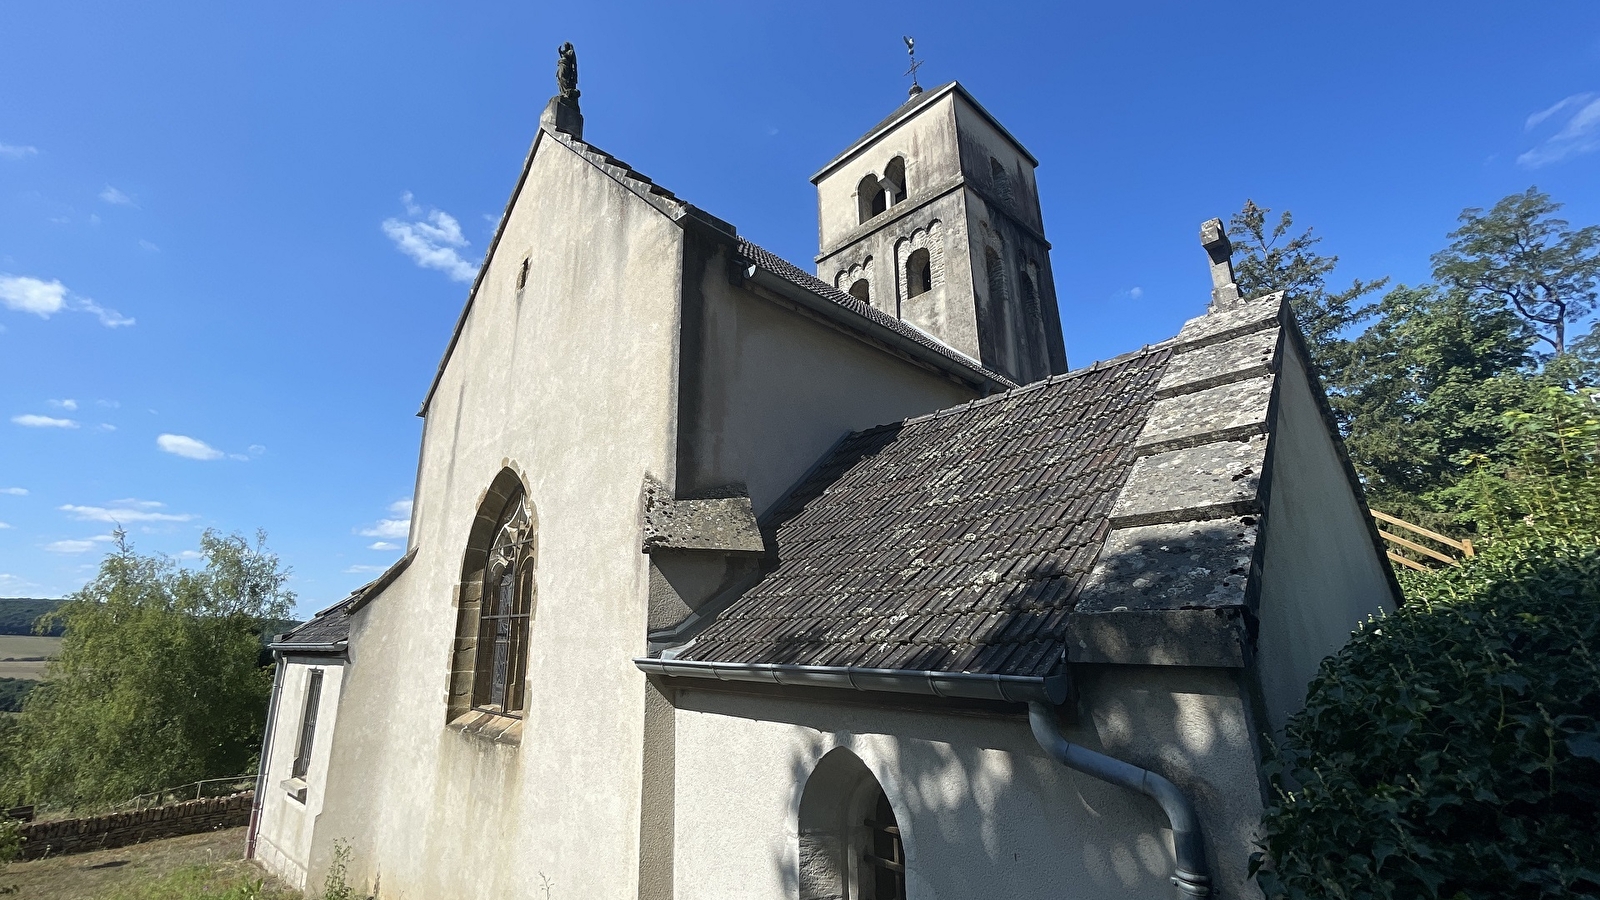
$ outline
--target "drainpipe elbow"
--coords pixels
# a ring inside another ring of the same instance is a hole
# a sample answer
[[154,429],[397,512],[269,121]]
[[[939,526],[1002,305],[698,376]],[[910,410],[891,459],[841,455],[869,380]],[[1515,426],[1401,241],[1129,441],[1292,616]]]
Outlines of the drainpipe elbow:
[[1035,739],[1046,753],[1062,765],[1091,776],[1141,793],[1155,800],[1166,814],[1173,833],[1176,863],[1171,881],[1181,898],[1197,898],[1211,896],[1211,881],[1198,814],[1190,801],[1175,784],[1160,774],[1070,742],[1062,734],[1053,709],[1045,704],[1032,701],[1029,705],[1029,719]]

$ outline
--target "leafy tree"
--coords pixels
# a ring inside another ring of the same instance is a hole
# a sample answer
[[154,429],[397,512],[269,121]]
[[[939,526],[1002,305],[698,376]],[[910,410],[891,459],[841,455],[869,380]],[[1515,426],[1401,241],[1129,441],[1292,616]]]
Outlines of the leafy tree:
[[1373,324],[1350,344],[1345,368],[1337,375],[1343,388],[1330,398],[1345,425],[1347,446],[1374,502],[1392,510],[1419,517],[1427,493],[1453,483],[1463,469],[1457,460],[1464,454],[1494,456],[1504,436],[1503,415],[1526,404],[1539,387],[1531,377],[1533,335],[1524,322],[1501,306],[1464,292],[1401,286],[1389,292],[1376,307]]
[[1372,281],[1355,280],[1342,291],[1331,291],[1325,282],[1338,263],[1338,256],[1321,256],[1315,249],[1322,239],[1310,228],[1290,237],[1294,217],[1287,209],[1269,227],[1269,208],[1260,207],[1248,198],[1244,207],[1230,218],[1228,234],[1234,246],[1235,279],[1243,297],[1255,297],[1280,290],[1285,292],[1310,347],[1313,363],[1325,377],[1336,383],[1347,361],[1349,342],[1343,335],[1370,315],[1357,301],[1387,284],[1387,277]]
[[1369,900],[1411,898],[1600,898],[1600,653],[1600,544],[1594,539],[1527,532],[1495,543],[1462,566],[1403,576],[1408,604],[1362,628],[1338,654],[1324,662],[1302,711],[1290,720],[1279,755],[1269,769],[1279,794],[1264,816],[1259,881],[1268,898]]
[[1571,392],[1552,384],[1539,391],[1525,408],[1508,411],[1503,417],[1504,438],[1496,455],[1474,454],[1466,458],[1472,467],[1468,475],[1442,493],[1480,533],[1506,535],[1529,533],[1563,536],[1600,534],[1600,401],[1600,392],[1592,388]]
[[1434,275],[1439,281],[1505,305],[1539,329],[1538,339],[1548,343],[1557,356],[1567,351],[1566,331],[1595,307],[1600,271],[1600,225],[1571,230],[1567,222],[1553,216],[1563,206],[1532,186],[1526,192],[1506,196],[1488,211],[1468,207],[1460,216],[1461,227],[1450,233],[1451,245],[1433,257]]
[[46,681],[29,695],[9,743],[10,764],[0,768],[0,796],[14,793],[47,802],[75,805],[124,799],[144,791],[243,772],[255,765],[270,688],[270,672],[262,666],[260,638],[266,623],[284,617],[294,598],[284,587],[288,575],[259,535],[253,544],[240,535],[223,536],[208,530],[201,539],[202,568],[183,570],[166,557],[138,555],[122,533],[94,579],[51,616],[66,626],[61,652]]

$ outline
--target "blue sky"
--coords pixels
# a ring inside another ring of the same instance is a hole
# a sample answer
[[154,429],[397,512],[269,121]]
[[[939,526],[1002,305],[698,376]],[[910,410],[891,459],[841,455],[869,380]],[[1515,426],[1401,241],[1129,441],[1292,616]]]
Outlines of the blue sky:
[[397,557],[415,474],[419,406],[552,87],[557,44],[577,44],[587,139],[808,269],[816,247],[815,197],[807,177],[905,98],[903,33],[917,36],[924,85],[959,79],[1042,161],[1038,179],[1073,366],[1167,337],[1206,304],[1208,283],[1196,226],[1253,198],[1317,228],[1349,277],[1421,282],[1459,211],[1536,184],[1564,203],[1574,224],[1600,223],[1600,5],[1583,0],[1532,3],[804,4],[41,3],[0,5],[0,524],[0,595],[58,596],[85,583],[119,521],[142,551],[193,552],[201,529],[264,530],[293,571],[303,613],[334,601]]

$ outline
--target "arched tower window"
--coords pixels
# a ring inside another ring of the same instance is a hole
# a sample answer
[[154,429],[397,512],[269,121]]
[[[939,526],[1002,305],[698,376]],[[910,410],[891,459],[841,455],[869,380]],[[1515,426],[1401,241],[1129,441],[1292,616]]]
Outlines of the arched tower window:
[[1040,305],[1036,286],[1032,277],[1028,272],[1024,271],[1020,276],[1021,298],[1025,312],[1031,321],[1040,317]]
[[486,491],[469,535],[459,588],[459,609],[450,685],[449,712],[452,719],[472,710],[518,718],[525,705],[525,683],[530,627],[536,604],[537,518],[516,472],[505,468]]
[[799,810],[799,900],[906,900],[907,859],[897,817],[882,787],[860,759],[847,748],[835,748],[822,758],[807,780]]
[[870,304],[870,286],[869,282],[866,278],[862,278],[855,281],[849,288],[848,293],[853,297],[859,300],[863,303]]
[[1009,204],[1013,202],[1013,194],[1010,176],[1005,166],[995,158],[991,156],[990,160],[991,178],[996,195],[1003,202]]
[[884,189],[876,176],[868,174],[861,181],[858,186],[859,222],[864,223],[887,209],[887,198]]
[[1006,282],[1004,268],[999,255],[993,247],[985,249],[985,265],[990,305],[991,309],[1001,310],[1007,298]]
[[881,181],[884,188],[888,195],[888,205],[892,206],[906,199],[907,193],[905,170],[905,163],[902,157],[896,156],[885,166],[885,173]]
[[931,257],[928,249],[920,248],[913,251],[907,260],[906,271],[907,297],[916,297],[929,291],[932,286],[932,272]]

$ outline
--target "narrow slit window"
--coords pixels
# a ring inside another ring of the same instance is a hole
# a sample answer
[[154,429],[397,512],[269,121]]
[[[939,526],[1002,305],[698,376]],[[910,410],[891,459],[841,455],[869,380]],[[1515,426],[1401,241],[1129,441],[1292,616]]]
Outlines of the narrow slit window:
[[304,779],[309,769],[320,703],[320,696],[324,674],[321,669],[313,669],[309,675],[297,750],[291,769],[291,778]]

